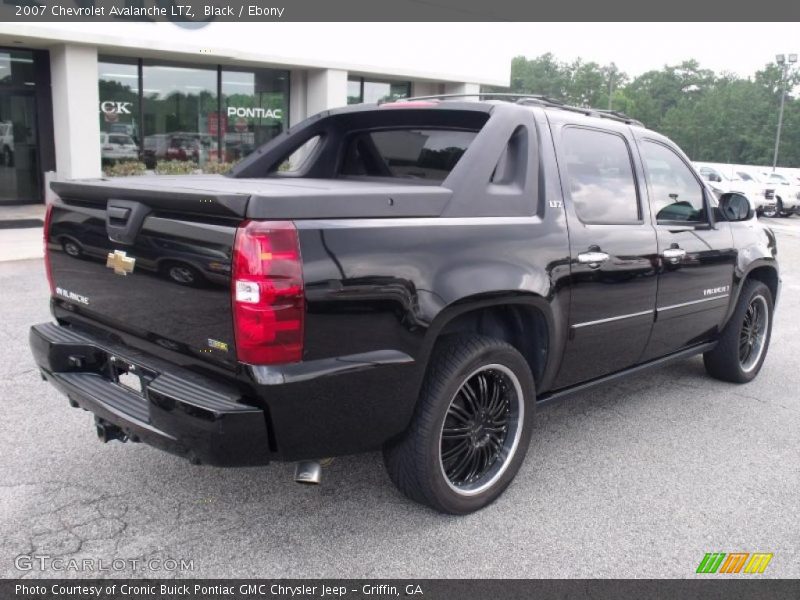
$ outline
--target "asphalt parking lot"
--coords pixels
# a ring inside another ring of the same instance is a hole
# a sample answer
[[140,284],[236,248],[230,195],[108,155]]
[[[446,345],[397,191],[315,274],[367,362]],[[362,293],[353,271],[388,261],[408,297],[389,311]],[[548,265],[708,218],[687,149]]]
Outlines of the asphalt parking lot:
[[[230,471],[194,465],[142,445],[97,442],[90,414],[69,408],[65,399],[38,377],[27,347],[27,327],[49,319],[46,283],[41,260],[0,263],[2,415],[0,434],[0,577],[128,576],[149,577],[691,577],[706,552],[773,552],[765,577],[800,577],[800,368],[800,216],[775,221],[784,281],[769,354],[759,379],[743,387],[708,379],[699,358],[685,360],[579,395],[541,410],[528,457],[516,481],[494,505],[469,517],[445,517],[404,499],[386,477],[379,454],[339,458],[325,470],[321,487],[303,487],[292,482],[292,464]],[[122,570],[83,572],[16,568],[15,557],[28,555],[101,560]],[[192,561],[193,570],[138,571],[130,561],[152,558]]]

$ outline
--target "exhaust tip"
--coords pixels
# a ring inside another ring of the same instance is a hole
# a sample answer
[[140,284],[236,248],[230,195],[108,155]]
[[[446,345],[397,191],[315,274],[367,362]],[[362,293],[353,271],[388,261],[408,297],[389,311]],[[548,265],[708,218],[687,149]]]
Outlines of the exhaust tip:
[[296,464],[294,479],[297,483],[312,485],[317,485],[321,483],[322,467],[318,461],[301,461]]

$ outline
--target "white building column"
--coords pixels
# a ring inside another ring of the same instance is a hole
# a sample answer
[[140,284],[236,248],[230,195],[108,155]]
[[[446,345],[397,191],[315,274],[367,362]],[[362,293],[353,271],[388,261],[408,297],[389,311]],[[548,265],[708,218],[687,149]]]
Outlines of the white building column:
[[301,69],[293,69],[290,73],[289,112],[289,126],[291,127],[307,118],[307,82],[306,71]]
[[347,105],[347,71],[331,69],[317,70],[307,70],[307,115],[310,116],[316,113],[327,109],[345,106]]
[[53,107],[54,140],[56,159],[56,174],[59,179],[100,177],[101,173],[101,158],[99,117],[98,64],[97,48],[93,47],[67,44],[50,48],[51,83]]
[[290,127],[319,112],[332,108],[347,106],[347,71],[331,69],[315,69],[311,70],[293,69],[290,75]]

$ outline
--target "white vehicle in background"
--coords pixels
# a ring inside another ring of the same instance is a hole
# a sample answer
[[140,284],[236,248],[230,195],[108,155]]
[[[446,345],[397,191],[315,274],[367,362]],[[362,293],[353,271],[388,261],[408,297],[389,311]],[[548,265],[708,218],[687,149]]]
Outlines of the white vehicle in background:
[[111,162],[132,160],[133,161],[138,160],[138,147],[131,136],[123,133],[100,133],[101,153],[101,157],[104,162]]
[[764,173],[766,179],[769,184],[774,185],[775,191],[776,211],[779,216],[784,217],[788,217],[800,211],[800,185],[795,178],[790,178],[780,173],[772,171]]
[[769,182],[766,176],[762,174],[756,169],[739,166],[734,166],[733,171],[739,179],[753,186],[758,186],[762,191],[762,195],[764,199],[764,207],[761,212],[762,215],[770,218],[778,216],[777,207],[775,196],[775,189],[777,184]]
[[743,172],[739,172],[731,165],[719,165],[712,163],[706,163],[694,162],[694,166],[701,177],[717,195],[730,192],[737,192],[747,197],[757,214],[768,216],[775,216],[776,210],[776,204],[772,193],[772,188],[755,177]]

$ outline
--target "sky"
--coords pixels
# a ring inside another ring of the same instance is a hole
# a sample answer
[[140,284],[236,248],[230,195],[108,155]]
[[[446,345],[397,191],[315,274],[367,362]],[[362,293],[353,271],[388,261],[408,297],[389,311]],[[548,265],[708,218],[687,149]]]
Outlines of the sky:
[[306,23],[290,22],[244,23],[214,22],[200,29],[188,30],[171,23],[28,23],[0,24],[0,35],[86,41],[109,47],[129,45],[135,53],[140,47],[169,52],[201,52],[246,61],[281,64],[303,64],[397,77],[508,85],[511,58],[520,54],[532,58],[551,51],[561,61],[570,62],[578,57],[604,65],[613,62],[631,77],[691,58],[697,59],[703,67],[749,77],[775,58],[776,53],[800,53],[800,23]]
[[800,23],[542,23],[516,24],[489,24],[490,31],[495,26],[506,34],[497,38],[512,55],[538,56],[547,52],[553,53],[559,60],[568,61],[578,58],[603,64],[614,62],[620,69],[633,76],[690,58],[695,58],[704,67],[718,72],[729,71],[745,77],[753,74],[767,63],[775,60],[775,54],[800,53]]

